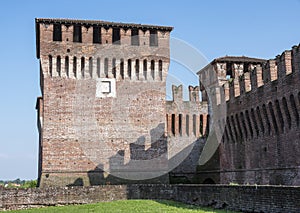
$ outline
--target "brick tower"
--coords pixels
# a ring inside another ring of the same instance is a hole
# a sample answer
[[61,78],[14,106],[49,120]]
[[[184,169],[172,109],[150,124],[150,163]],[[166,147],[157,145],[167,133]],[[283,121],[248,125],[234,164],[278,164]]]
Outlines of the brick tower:
[[[36,19],[36,37],[37,57],[40,61],[40,84],[42,96],[38,98],[37,102],[39,137],[39,186],[60,185],[92,185],[108,183],[123,183],[131,180],[135,182],[144,179],[161,182],[167,180],[161,177],[167,169],[167,148],[165,135],[165,117],[166,113],[165,104],[166,78],[169,65],[169,38],[172,27],[118,23],[99,21],[59,19]],[[147,168],[138,163],[149,160]]]

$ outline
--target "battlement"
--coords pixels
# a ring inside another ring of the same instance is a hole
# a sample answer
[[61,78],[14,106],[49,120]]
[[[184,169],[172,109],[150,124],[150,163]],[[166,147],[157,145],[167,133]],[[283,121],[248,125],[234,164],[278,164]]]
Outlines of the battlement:
[[299,66],[299,61],[300,55],[298,50],[300,46],[294,47],[295,51],[289,50],[284,51],[281,55],[277,55],[275,59],[271,59],[261,64],[256,65],[250,67],[240,75],[238,79],[235,77],[234,79],[230,79],[228,83],[231,91],[235,91],[230,93],[229,94],[229,98],[226,99],[231,99],[239,96],[244,95],[251,91],[255,91],[259,88],[267,85],[273,82],[277,81],[277,87],[280,87],[285,78],[296,71]]
[[156,47],[165,45],[171,32],[174,27],[163,26],[147,25],[128,23],[122,23],[102,21],[90,20],[55,19],[40,18],[36,18],[35,23],[36,21],[37,55],[39,59],[42,50],[41,46],[43,42],[53,42],[57,44],[62,43],[76,43],[104,45],[111,44],[118,45],[145,46]]
[[200,101],[199,96],[200,89],[199,86],[188,86],[189,96],[189,100],[184,102],[183,97],[183,86],[181,85],[177,86],[173,85],[172,86],[173,101],[166,101],[166,111],[167,113],[166,118],[167,122],[167,126],[166,130],[169,137],[185,137],[196,138],[204,136],[208,133],[208,121],[209,117],[208,112],[208,106],[206,101]]
[[[172,85],[172,93],[173,101],[175,102],[179,102],[183,101],[183,87],[182,85],[176,86],[177,85]],[[193,86],[189,85],[188,87],[189,97],[189,101],[192,102],[198,102],[200,101],[199,97],[200,91],[200,87],[198,86]]]
[[170,32],[173,28],[169,27],[149,25],[133,24],[85,20],[57,19],[36,19],[36,31],[37,57],[40,59],[43,78],[66,78],[75,79],[114,78],[118,81],[124,80],[143,81],[165,81],[167,75],[169,63],[169,40]]
[[238,61],[236,57],[228,57],[216,59],[207,66],[198,72],[201,86],[200,87],[202,92],[205,91],[215,95],[214,100],[218,105],[222,99],[227,101],[244,95],[252,91],[255,91],[259,88],[265,86],[271,82],[277,81],[277,87],[281,87],[281,82],[289,75],[298,71],[299,71],[299,60],[300,62],[299,46],[294,46],[292,50],[286,50],[280,55],[276,56],[276,58],[267,60],[259,59],[253,59],[245,57],[241,57]]

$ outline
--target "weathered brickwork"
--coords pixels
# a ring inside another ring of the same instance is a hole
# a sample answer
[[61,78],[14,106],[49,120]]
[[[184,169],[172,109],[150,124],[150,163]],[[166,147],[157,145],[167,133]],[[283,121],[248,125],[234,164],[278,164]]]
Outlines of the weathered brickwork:
[[[89,186],[89,173],[103,171],[126,171],[132,160],[143,158],[150,159],[161,156],[153,169],[163,171],[168,169],[167,158],[167,139],[165,135],[165,82],[169,64],[169,35],[172,28],[157,26],[116,23],[97,21],[88,21],[57,19],[36,19],[37,47],[37,56],[40,60],[41,84],[42,97],[38,99],[37,107],[39,117],[40,149],[39,186],[54,185],[65,185],[79,182]],[[109,175],[104,173],[99,176],[98,182],[106,182],[102,180]],[[134,146],[135,142],[140,145]],[[152,172],[147,170],[142,172]]]
[[299,167],[300,163],[300,130],[299,126],[300,100],[300,73],[299,69],[300,65],[300,59],[299,46],[294,46],[292,50],[285,51],[275,59],[271,59],[267,61],[243,57],[227,57],[216,59],[198,73],[202,89],[213,95],[210,97],[212,105],[220,106],[226,101],[226,108],[227,112],[223,115],[216,118],[216,123],[213,128],[218,128],[218,124],[226,124],[225,129],[221,143],[217,152],[218,160],[216,164],[199,170],[199,177],[204,174],[213,178],[218,176],[219,182],[224,184],[232,182],[240,183],[261,184],[300,185],[300,171]]
[[[170,60],[169,38],[172,27],[82,20],[54,19],[36,19],[37,47],[37,56],[40,60],[40,79],[42,95],[37,102],[40,152],[39,153],[39,186],[90,185],[132,183],[177,183],[233,183],[300,185],[300,148],[299,144],[300,138],[300,59],[299,46],[296,46],[273,59],[268,60],[253,58],[228,56],[215,59],[198,73],[201,86],[189,86],[189,101],[184,101],[182,95],[183,86],[173,86],[173,101],[166,101],[166,81]],[[140,162],[148,162],[142,167]]]
[[187,184],[185,185],[147,184],[139,185],[109,185],[86,187],[53,187],[29,189],[6,189],[0,188],[0,210],[17,209],[62,205],[82,204],[130,199],[143,199],[166,200],[172,200],[194,205],[207,206],[242,212],[281,212],[298,213],[300,210],[300,191],[299,187],[265,186],[235,186],[213,185],[194,185]]
[[182,182],[187,183],[196,182],[195,177],[196,170],[201,152],[204,144],[205,144],[205,138],[208,133],[208,124],[207,120],[208,116],[208,106],[206,101],[199,101],[199,86],[193,87],[189,85],[189,101],[183,101],[183,86],[172,86],[173,100],[166,102],[166,108],[167,114],[166,118],[167,122],[167,130],[169,142],[168,151],[169,163],[170,175],[171,182]]

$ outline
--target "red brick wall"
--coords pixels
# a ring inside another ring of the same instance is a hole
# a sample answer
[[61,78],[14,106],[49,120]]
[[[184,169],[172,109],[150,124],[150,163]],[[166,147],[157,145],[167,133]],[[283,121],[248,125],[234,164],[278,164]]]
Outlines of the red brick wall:
[[[91,185],[87,172],[102,170],[108,171],[117,170],[126,172],[135,167],[129,163],[136,158],[152,159],[161,156],[152,169],[162,171],[167,170],[166,154],[166,139],[164,135],[165,117],[165,82],[169,64],[169,30],[158,29],[158,47],[149,46],[145,39],[149,33],[145,27],[140,32],[140,46],[131,46],[130,41],[131,28],[121,28],[121,45],[111,44],[112,32],[112,26],[101,27],[102,44],[93,44],[93,26],[87,27],[90,23],[81,23],[82,29],[82,43],[73,42],[73,22],[57,20],[54,22],[62,22],[62,41],[53,41],[53,20],[42,20],[37,23],[39,57],[41,64],[41,79],[42,101],[39,105],[40,139],[40,150],[41,156],[40,186],[72,184],[79,180],[85,185]],[[100,97],[98,93],[102,88],[99,83],[109,81],[111,93],[104,93]],[[128,74],[128,59],[131,59],[131,75]],[[137,150],[133,150],[133,143],[141,143]],[[144,60],[147,60],[146,76],[144,70]],[[143,172],[148,172],[146,168],[137,167]],[[151,59],[154,61],[154,69],[152,73]],[[124,62],[123,72],[121,64],[121,58]],[[162,70],[158,67],[162,62]],[[73,58],[76,57],[76,64]],[[137,75],[137,66],[139,71]]]
[[[212,173],[220,174],[220,183],[227,183],[234,182],[239,183],[262,184],[300,185],[300,172],[299,168],[300,162],[300,128],[299,124],[300,104],[300,75],[299,70],[300,60],[299,47],[295,46],[292,51],[285,51],[281,56],[277,56],[275,61],[271,60],[261,66],[248,70],[249,73],[244,73],[229,84],[230,96],[220,98],[224,100],[229,99],[226,104],[226,116],[220,119],[221,123],[226,123],[225,131],[218,150],[220,158],[220,169],[215,172],[213,167],[206,168],[206,172],[210,170]],[[225,96],[224,91],[227,86],[227,83],[221,87],[223,96]],[[245,88],[245,85],[251,88],[248,92]],[[238,89],[240,93],[237,97],[235,92]],[[250,83],[245,81],[249,79],[250,74]],[[260,82],[262,78],[265,82]]]

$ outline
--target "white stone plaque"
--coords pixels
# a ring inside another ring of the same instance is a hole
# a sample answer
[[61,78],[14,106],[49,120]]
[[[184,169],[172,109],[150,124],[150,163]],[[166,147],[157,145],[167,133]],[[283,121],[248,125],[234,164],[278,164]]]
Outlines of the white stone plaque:
[[98,78],[97,80],[96,93],[96,97],[116,97],[116,79],[112,78]]

